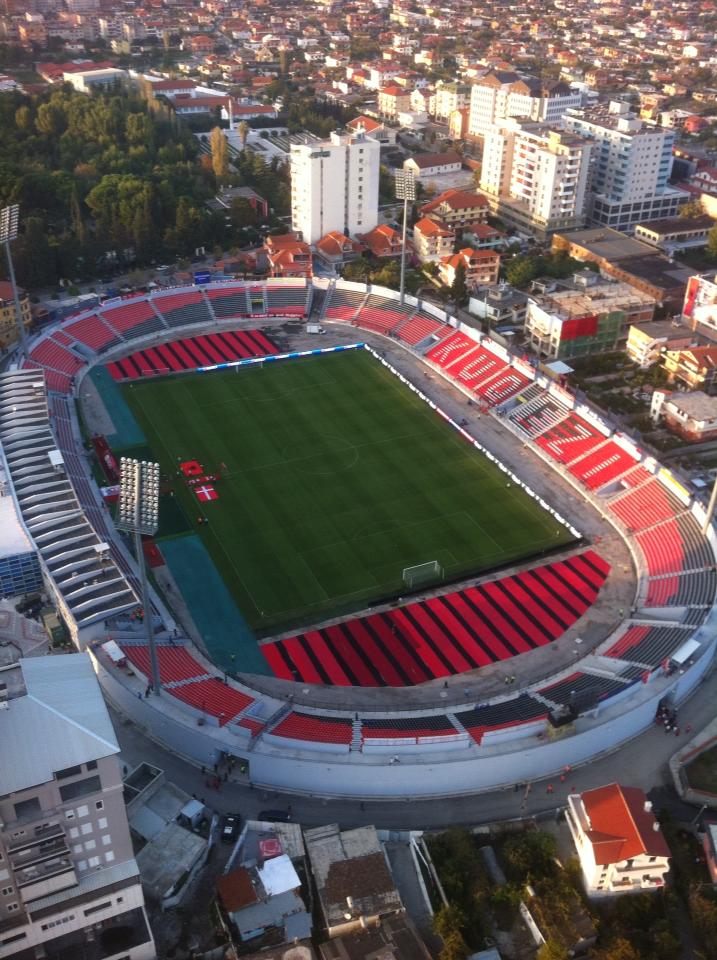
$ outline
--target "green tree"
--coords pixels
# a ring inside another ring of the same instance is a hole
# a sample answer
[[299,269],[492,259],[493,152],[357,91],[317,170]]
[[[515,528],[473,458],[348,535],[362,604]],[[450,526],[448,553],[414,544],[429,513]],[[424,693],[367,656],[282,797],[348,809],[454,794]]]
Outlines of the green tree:
[[231,202],[230,211],[230,217],[233,229],[238,230],[257,225],[257,215],[255,210],[249,201],[244,197],[238,197]]
[[456,267],[453,282],[451,286],[451,297],[457,305],[462,306],[466,304],[468,297],[468,292],[466,280],[466,270],[465,263],[461,260]]
[[704,208],[700,199],[694,199],[679,207],[679,217],[688,219],[702,216],[705,212]]
[[505,843],[503,852],[505,860],[512,874],[517,878],[524,881],[536,876],[544,876],[554,873],[557,848],[555,837],[551,834],[541,831],[532,831],[523,834],[511,837]]
[[217,126],[212,129],[210,136],[210,143],[213,171],[218,182],[223,184],[228,179],[229,171],[228,148],[226,137],[220,127]]
[[566,948],[552,940],[548,940],[539,949],[536,956],[536,960],[568,960],[569,955]]
[[245,150],[246,144],[250,130],[250,126],[246,120],[242,120],[238,125],[237,129],[240,139],[242,150]]
[[706,247],[706,254],[712,262],[717,262],[717,223],[709,232]]
[[441,938],[443,945],[440,955],[439,960],[464,960],[469,951],[463,933],[465,926],[466,918],[460,909],[452,905],[444,905],[434,915],[432,924],[434,932]]
[[509,261],[505,268],[505,275],[507,282],[518,288],[526,287],[530,282],[538,276],[538,265],[536,259],[524,256],[518,256]]

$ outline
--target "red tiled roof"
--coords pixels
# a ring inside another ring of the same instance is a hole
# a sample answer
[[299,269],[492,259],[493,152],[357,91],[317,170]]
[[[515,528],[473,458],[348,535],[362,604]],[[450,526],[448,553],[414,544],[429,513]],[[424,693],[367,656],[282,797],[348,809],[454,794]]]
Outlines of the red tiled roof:
[[445,191],[421,208],[423,214],[431,212],[436,209],[444,203],[453,209],[463,209],[484,208],[488,207],[488,202],[485,197],[474,192],[455,189],[450,189]]
[[250,873],[243,866],[225,875],[219,876],[216,881],[218,894],[227,912],[234,912],[259,901],[251,881]]
[[425,236],[453,236],[453,231],[442,227],[435,221],[425,217],[414,224],[414,230]]
[[619,862],[638,855],[670,857],[670,850],[661,831],[654,828],[657,822],[652,811],[645,809],[646,795],[640,788],[624,787],[615,783],[582,793],[581,799],[592,828],[586,833],[593,845],[596,864],[602,865]]

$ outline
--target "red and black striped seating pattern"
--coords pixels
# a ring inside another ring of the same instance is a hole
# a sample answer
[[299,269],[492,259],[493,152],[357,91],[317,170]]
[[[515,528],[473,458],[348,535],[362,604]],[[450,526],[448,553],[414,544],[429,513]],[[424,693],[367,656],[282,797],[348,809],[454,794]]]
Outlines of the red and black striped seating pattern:
[[272,736],[276,736],[300,740],[344,744],[348,745],[352,739],[352,722],[349,718],[333,717],[303,713],[299,711],[292,711],[275,727],[270,732]]
[[276,675],[287,680],[348,686],[409,686],[485,666],[496,661],[508,659],[555,640],[588,610],[609,573],[609,565],[591,550],[572,557],[511,576],[458,591],[264,644],[262,650]]
[[199,367],[258,356],[268,356],[277,353],[276,345],[259,330],[243,330],[239,331],[228,331],[186,338],[137,351],[121,359],[108,364],[108,369],[114,380],[134,380],[147,376],[195,369]]

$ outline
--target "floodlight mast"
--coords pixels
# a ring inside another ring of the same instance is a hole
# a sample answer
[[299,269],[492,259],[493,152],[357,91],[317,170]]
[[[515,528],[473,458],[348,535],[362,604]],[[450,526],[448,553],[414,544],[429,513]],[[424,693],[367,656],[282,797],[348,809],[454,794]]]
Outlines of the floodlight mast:
[[120,494],[118,504],[118,528],[133,533],[136,559],[139,569],[145,630],[149,650],[152,676],[152,692],[158,697],[161,693],[161,683],[154,632],[151,604],[148,589],[145,558],[142,543],[142,534],[154,535],[158,528],[159,464],[122,456],[120,460]]
[[12,204],[0,210],[0,242],[5,247],[5,251],[9,278],[14,300],[16,320],[18,331],[21,352],[28,358],[28,340],[23,317],[15,275],[10,243],[17,238],[19,222],[19,204]]
[[404,169],[396,171],[395,178],[395,186],[396,198],[403,200],[402,244],[401,251],[400,288],[400,305],[404,306],[405,294],[405,264],[408,206],[409,201],[415,201],[416,192],[415,187],[415,178],[413,172]]

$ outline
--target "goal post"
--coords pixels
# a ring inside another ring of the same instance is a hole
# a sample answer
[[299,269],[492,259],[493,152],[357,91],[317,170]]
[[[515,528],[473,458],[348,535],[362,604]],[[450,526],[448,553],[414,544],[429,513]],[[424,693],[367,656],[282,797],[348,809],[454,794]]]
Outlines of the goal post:
[[410,589],[416,589],[424,585],[433,584],[444,579],[444,570],[438,560],[431,561],[407,567],[403,569],[403,582]]

